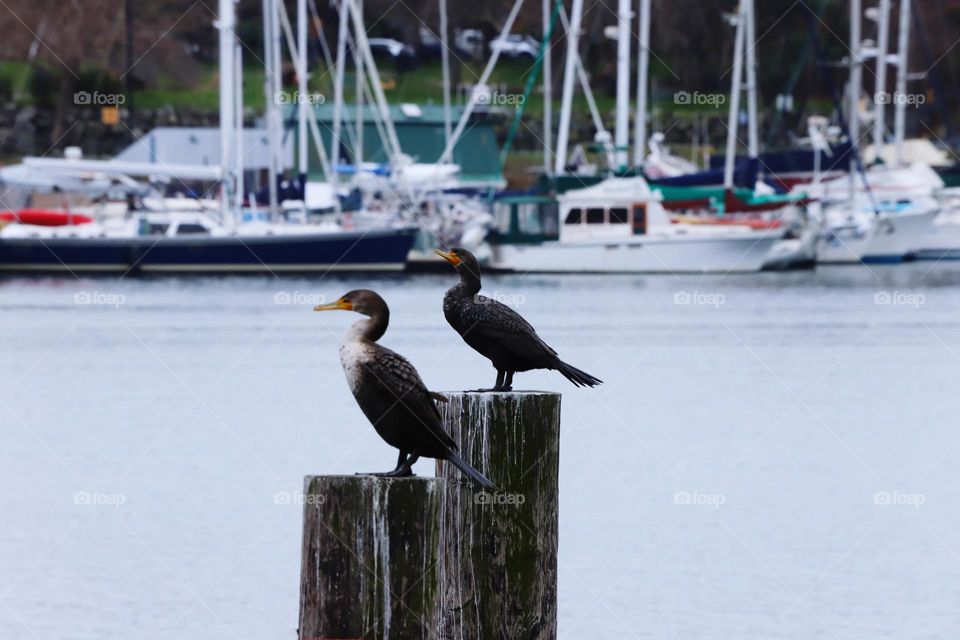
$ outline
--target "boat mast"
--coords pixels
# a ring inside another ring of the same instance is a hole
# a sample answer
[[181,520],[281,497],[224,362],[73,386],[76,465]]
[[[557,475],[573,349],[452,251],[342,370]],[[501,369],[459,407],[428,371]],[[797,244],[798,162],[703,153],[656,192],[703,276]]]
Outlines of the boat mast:
[[734,18],[736,26],[734,48],[734,61],[732,74],[730,104],[728,118],[724,178],[724,189],[730,191],[733,187],[739,111],[739,107],[743,69],[743,60],[745,21],[745,2],[741,2],[737,14]]
[[617,45],[617,72],[615,133],[614,138],[616,167],[620,170],[625,170],[629,160],[629,97],[630,81],[629,77],[630,67],[630,24],[631,12],[630,8],[631,0],[618,0]]
[[331,134],[331,145],[330,160],[333,172],[329,179],[335,192],[339,178],[337,170],[340,160],[340,137],[342,114],[345,58],[350,6],[348,0],[340,0],[338,23],[338,33],[334,80],[334,99]]
[[895,102],[895,162],[899,165],[903,163],[903,148],[906,126],[905,120],[907,104],[905,100],[908,77],[908,66],[909,48],[911,0],[900,0],[899,26],[898,31],[897,82],[896,92],[898,98]]
[[243,133],[244,129],[243,114],[243,78],[242,47],[238,41],[235,45],[234,70],[235,118],[234,151],[233,155],[234,177],[236,181],[235,192],[235,207],[231,217],[223,222],[238,226],[240,219],[240,214],[243,205],[244,191],[244,154],[240,150],[244,142]]
[[638,166],[644,162],[647,140],[647,122],[648,78],[651,10],[651,0],[640,0],[637,93],[637,105],[635,117],[634,156],[634,164]]
[[851,148],[848,171],[848,181],[849,197],[852,209],[856,207],[857,192],[855,183],[857,171],[856,150],[859,146],[860,138],[859,103],[862,79],[861,36],[861,0],[850,0],[850,46],[849,111],[849,133]]
[[271,216],[276,214],[278,207],[277,178],[279,173],[278,164],[280,141],[279,137],[282,133],[282,117],[279,110],[279,102],[282,98],[280,94],[279,61],[279,26],[275,0],[263,0],[264,36],[264,61],[265,67],[264,88],[266,100],[266,120],[269,155],[268,174],[269,211]]
[[[365,121],[364,114],[364,87],[365,79],[363,61],[355,45],[354,52],[355,70],[356,74],[355,83],[356,96],[355,115],[354,154],[355,174],[358,178],[363,161],[363,134]],[[362,19],[363,13],[363,0],[356,0],[357,4],[355,10]]]
[[543,91],[543,140],[544,170],[546,174],[550,174],[552,167],[552,119],[553,115],[552,104],[552,74],[551,53],[552,37],[547,41],[547,36],[551,34],[551,0],[542,0],[542,13],[544,48],[542,55]]
[[743,0],[745,19],[746,77],[747,106],[748,110],[748,150],[750,158],[755,159],[759,157],[758,115],[757,100],[757,69],[755,27],[755,9],[753,0]]
[[450,94],[451,85],[448,42],[448,29],[447,0],[439,0],[439,33],[441,48],[441,55],[443,90],[443,105],[445,144],[449,142],[452,132],[451,92]]
[[298,168],[300,187],[303,191],[304,207],[305,209],[305,192],[306,176],[308,171],[307,142],[307,111],[311,106],[308,100],[307,45],[307,9],[306,0],[297,0],[297,29],[298,57],[299,63],[297,71],[298,81],[298,100],[297,104],[298,126]]
[[233,219],[236,190],[234,158],[238,151],[235,139],[236,133],[235,117],[236,113],[235,95],[235,85],[236,75],[234,71],[236,38],[235,29],[236,22],[234,0],[219,0],[217,26],[219,33],[219,120],[221,150],[221,207],[223,222]]
[[571,17],[566,39],[566,54],[557,147],[557,151],[555,159],[555,175],[562,175],[566,161],[572,106],[573,93],[576,68],[579,33],[581,27],[583,8],[583,0],[573,0],[571,11]]
[[890,0],[880,0],[879,6],[878,25],[878,37],[876,57],[876,92],[874,96],[874,112],[873,133],[874,163],[880,162],[883,144],[885,103],[888,98],[886,91],[886,59],[888,51]]

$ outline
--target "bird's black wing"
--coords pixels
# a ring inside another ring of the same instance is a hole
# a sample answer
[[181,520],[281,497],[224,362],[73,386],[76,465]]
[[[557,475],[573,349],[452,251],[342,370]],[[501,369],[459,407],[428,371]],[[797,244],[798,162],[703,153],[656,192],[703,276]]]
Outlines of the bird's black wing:
[[501,302],[479,295],[472,304],[464,305],[463,314],[467,332],[484,339],[495,340],[516,356],[529,360],[536,361],[544,358],[551,360],[555,358],[557,353],[539,337],[534,328],[517,312]]
[[427,440],[432,444],[441,444],[445,447],[456,449],[455,443],[443,429],[440,414],[431,395],[413,365],[401,355],[381,345],[376,345],[377,355],[364,365],[372,375],[376,384],[381,387],[382,391],[391,395],[387,399],[390,404],[396,403],[397,408],[403,407],[411,416],[411,428],[422,428]]

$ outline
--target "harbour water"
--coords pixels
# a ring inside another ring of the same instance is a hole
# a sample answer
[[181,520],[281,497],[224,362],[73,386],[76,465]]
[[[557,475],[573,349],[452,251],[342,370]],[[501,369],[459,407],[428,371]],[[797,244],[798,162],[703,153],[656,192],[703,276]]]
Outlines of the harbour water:
[[[576,389],[555,372],[518,373],[514,387],[563,391],[561,458],[560,638],[943,638],[960,636],[960,446],[956,392],[960,368],[960,265],[919,263],[894,267],[821,268],[814,272],[721,277],[487,277],[484,292],[516,306],[565,359],[607,382],[596,389]],[[338,338],[356,316],[346,313],[312,314],[311,306],[357,287],[376,288],[392,306],[391,324],[383,343],[408,356],[434,390],[491,386],[496,372],[445,325],[441,297],[452,275],[378,278],[14,279],[0,281],[0,514],[0,638],[285,639],[296,637],[302,480],[305,474],[388,470],[396,457],[369,426],[350,396],[337,359]],[[416,472],[432,474],[430,461],[419,462]]]

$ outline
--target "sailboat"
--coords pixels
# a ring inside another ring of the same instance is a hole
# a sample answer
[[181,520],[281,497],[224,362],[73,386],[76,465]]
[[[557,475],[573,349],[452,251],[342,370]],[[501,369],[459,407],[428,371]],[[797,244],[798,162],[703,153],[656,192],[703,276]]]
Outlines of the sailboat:
[[[897,262],[914,259],[920,254],[927,239],[935,231],[934,222],[942,209],[933,193],[944,185],[932,168],[919,163],[905,165],[898,160],[894,165],[875,165],[864,172],[855,147],[852,151],[848,181],[827,181],[803,188],[822,203],[825,229],[818,247],[818,259],[823,262]],[[861,0],[851,0],[851,55],[849,95],[849,140],[859,140],[859,106],[864,48],[861,39]],[[876,49],[871,52],[876,58],[877,97],[885,93],[889,12],[889,0],[881,0],[878,10],[871,14],[877,20],[878,36]],[[897,90],[902,93],[906,85],[910,2],[901,2],[897,82]],[[885,99],[874,99],[873,120],[874,149],[883,147]],[[906,105],[897,103],[895,145],[902,148]]]
[[[83,159],[75,155],[61,159],[25,158],[23,165],[0,176],[7,185],[64,193],[67,188],[80,188],[89,194],[100,189],[100,204],[84,219],[69,217],[69,224],[55,225],[33,224],[15,214],[0,232],[0,271],[137,272],[270,272],[347,270],[354,271],[403,270],[416,233],[416,227],[379,226],[351,231],[336,224],[316,225],[285,221],[274,208],[266,219],[243,220],[243,170],[238,128],[242,125],[240,95],[241,71],[233,0],[220,0],[217,24],[220,41],[220,166],[164,165]],[[136,175],[207,181],[219,186],[220,199],[197,200],[163,197],[133,179]],[[275,4],[268,2],[267,20],[279,20]],[[306,26],[304,3],[300,1],[303,34]],[[276,182],[271,174],[271,189]]]

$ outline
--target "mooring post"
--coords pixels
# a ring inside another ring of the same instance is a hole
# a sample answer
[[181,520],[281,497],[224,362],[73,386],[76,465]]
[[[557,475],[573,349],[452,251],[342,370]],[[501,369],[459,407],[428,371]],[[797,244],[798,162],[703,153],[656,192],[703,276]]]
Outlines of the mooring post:
[[418,477],[393,479],[368,476],[308,476],[305,480],[299,630],[300,640],[381,639],[414,640],[436,638],[440,621],[438,583],[440,506],[445,489],[440,478]]
[[460,455],[497,485],[495,490],[482,490],[451,465],[439,461],[437,473],[449,483],[442,495],[440,561],[441,615],[440,638],[458,639],[521,638],[532,640],[554,640],[557,632],[557,563],[560,394],[543,392],[508,392],[500,393],[448,393],[449,401],[441,406],[445,427],[460,447]]

